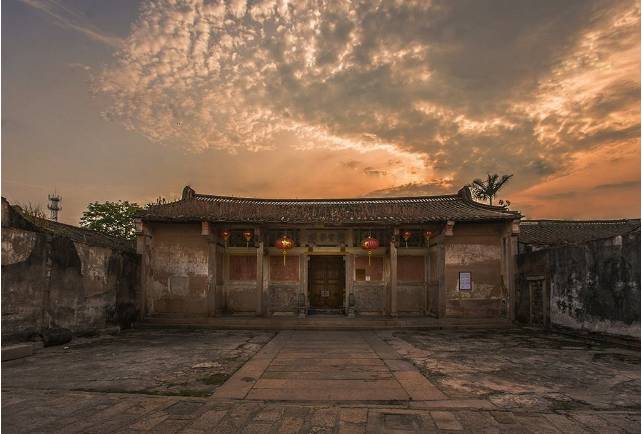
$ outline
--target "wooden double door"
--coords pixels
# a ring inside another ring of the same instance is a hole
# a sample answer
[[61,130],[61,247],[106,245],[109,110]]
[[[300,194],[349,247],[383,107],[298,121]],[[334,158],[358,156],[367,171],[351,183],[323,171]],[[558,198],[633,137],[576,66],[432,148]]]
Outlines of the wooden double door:
[[308,290],[310,305],[310,309],[325,310],[343,310],[345,291],[345,284],[346,280],[345,271],[345,264],[343,256],[335,255],[321,255],[317,256],[310,256],[308,275]]

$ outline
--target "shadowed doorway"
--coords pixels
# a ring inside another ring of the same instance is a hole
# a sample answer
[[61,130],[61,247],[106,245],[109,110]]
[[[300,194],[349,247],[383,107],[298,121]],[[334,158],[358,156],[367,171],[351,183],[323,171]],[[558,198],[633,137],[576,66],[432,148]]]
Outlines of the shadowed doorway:
[[337,255],[310,256],[309,265],[308,291],[311,313],[343,313],[345,290],[345,264],[343,256]]

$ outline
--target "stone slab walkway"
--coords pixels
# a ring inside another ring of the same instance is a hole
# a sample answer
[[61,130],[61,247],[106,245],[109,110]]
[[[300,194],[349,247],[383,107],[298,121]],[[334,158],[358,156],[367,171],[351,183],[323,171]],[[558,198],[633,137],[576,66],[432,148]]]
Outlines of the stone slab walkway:
[[395,350],[371,332],[325,331],[321,332],[307,331],[283,331],[241,368],[215,392],[214,399],[240,399],[286,401],[420,401],[443,400],[448,398],[432,384],[410,363],[403,360]]
[[262,331],[180,330],[133,330],[107,339],[75,340],[67,346],[40,349],[27,358],[2,362],[2,433],[121,433],[125,434],[162,433],[200,434],[205,433],[360,433],[364,434],[427,433],[640,433],[640,352],[634,350],[541,331],[517,328],[508,330],[285,331],[276,333]]
[[165,397],[131,394],[30,390],[21,389],[4,396],[2,402],[2,434],[20,433],[97,434],[117,433],[122,434],[198,434],[211,433],[230,434],[234,433],[297,434],[313,433],[320,434],[501,433],[529,434],[542,433],[572,434],[579,433],[639,433],[640,412],[584,411],[533,412],[520,410],[430,409],[417,409],[399,405],[315,403],[233,400],[202,398]]

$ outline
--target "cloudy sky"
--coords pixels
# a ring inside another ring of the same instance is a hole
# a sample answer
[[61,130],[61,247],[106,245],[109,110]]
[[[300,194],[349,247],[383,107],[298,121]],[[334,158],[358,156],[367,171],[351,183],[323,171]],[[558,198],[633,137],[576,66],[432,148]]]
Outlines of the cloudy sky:
[[75,224],[88,202],[122,199],[144,203],[157,197],[176,198],[185,184],[206,193],[266,197],[335,197],[439,194],[456,192],[461,186],[489,172],[516,175],[500,195],[530,218],[615,218],[640,216],[640,7],[638,1],[542,0],[295,1],[277,0],[7,0],[2,3],[2,194],[13,202],[45,205],[47,193],[55,191],[63,195],[62,221]]

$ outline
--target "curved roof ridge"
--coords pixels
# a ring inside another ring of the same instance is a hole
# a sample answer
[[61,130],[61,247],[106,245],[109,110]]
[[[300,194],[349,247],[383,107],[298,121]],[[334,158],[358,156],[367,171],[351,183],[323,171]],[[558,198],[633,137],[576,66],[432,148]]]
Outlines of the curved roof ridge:
[[460,189],[457,194],[459,196],[467,203],[471,205],[479,208],[484,209],[501,212],[506,212],[511,213],[522,216],[518,211],[510,211],[506,205],[490,205],[475,201],[472,196],[469,186],[466,185]]
[[231,196],[195,193],[194,198],[207,198],[229,200],[249,201],[266,202],[270,203],[275,202],[301,202],[305,203],[316,202],[355,202],[382,201],[386,202],[395,201],[401,201],[429,199],[451,199],[458,198],[459,194],[435,195],[387,197],[364,197],[342,198],[265,198],[253,197]]

